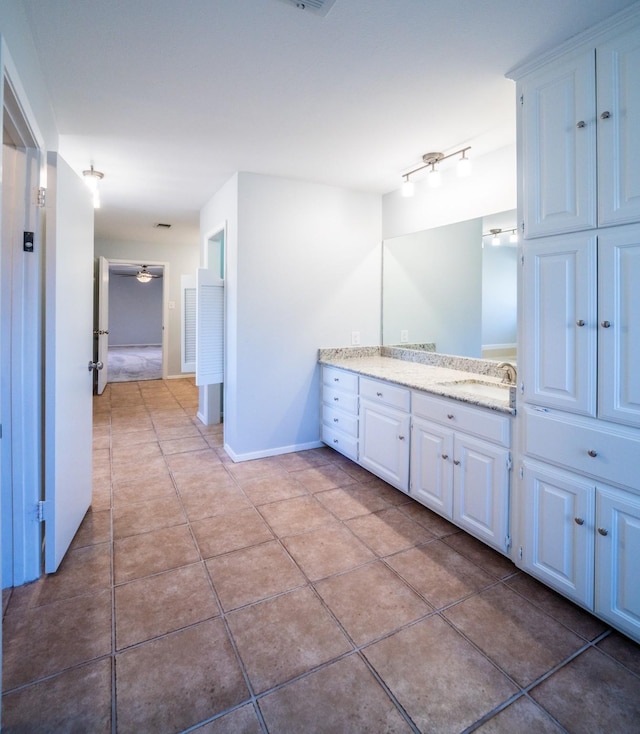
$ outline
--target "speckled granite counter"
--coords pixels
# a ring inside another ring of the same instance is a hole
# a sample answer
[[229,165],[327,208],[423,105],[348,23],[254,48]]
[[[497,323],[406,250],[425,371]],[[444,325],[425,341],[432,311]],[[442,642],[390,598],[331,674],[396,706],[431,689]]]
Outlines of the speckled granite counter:
[[337,349],[319,349],[319,363],[349,370],[362,375],[386,381],[410,388],[457,400],[513,415],[516,409],[512,407],[514,394],[505,389],[505,400],[473,393],[472,389],[461,389],[458,382],[478,377],[485,383],[500,385],[502,381],[496,364],[482,360],[386,347],[356,347]]

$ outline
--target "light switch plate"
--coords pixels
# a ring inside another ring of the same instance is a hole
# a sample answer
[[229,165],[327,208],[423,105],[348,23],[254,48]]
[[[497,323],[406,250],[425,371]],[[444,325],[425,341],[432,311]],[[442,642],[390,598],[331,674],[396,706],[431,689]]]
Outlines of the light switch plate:
[[175,309],[175,301],[171,300],[169,301],[168,302],[168,309],[171,310]]

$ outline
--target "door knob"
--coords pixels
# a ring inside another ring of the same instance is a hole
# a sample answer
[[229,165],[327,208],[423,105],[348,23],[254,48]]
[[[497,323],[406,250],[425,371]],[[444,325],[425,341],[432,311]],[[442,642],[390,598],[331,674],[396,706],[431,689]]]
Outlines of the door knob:
[[601,119],[608,119],[611,117],[611,113],[608,111],[603,111],[600,116]]
[[598,528],[598,533],[603,536],[607,536],[608,534],[608,530],[604,528]]
[[576,524],[580,525],[581,527],[584,523],[584,519],[579,517],[575,517],[577,518],[574,518]]
[[88,364],[88,371],[90,372],[93,370],[102,370],[104,366],[103,362],[101,361],[89,361]]
[[602,327],[604,328],[608,328],[611,326],[610,321],[606,320],[605,320],[601,322]]
[[586,127],[586,123],[583,121],[579,121],[578,123],[577,121],[576,127],[580,129]]
[[585,325],[585,321],[581,319],[578,319],[576,323],[578,327],[582,327]]

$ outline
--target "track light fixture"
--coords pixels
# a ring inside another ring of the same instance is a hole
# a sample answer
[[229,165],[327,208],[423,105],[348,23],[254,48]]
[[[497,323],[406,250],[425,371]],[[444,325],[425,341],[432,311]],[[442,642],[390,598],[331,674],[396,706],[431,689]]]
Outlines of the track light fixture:
[[98,188],[98,184],[104,177],[104,173],[95,170],[93,164],[91,164],[90,169],[84,170],[83,173],[85,183],[93,195],[93,202],[94,208],[100,208],[100,200]]
[[491,237],[491,246],[500,246],[503,241],[501,235],[509,234],[508,242],[512,244],[517,244],[518,240],[517,228],[510,229],[492,228],[487,233],[483,233],[482,237]]
[[414,191],[413,182],[410,181],[410,176],[426,168],[430,168],[427,179],[430,187],[435,188],[441,186],[441,181],[439,165],[442,161],[457,155],[461,156],[458,162],[457,169],[457,173],[458,177],[465,177],[470,175],[471,171],[471,162],[466,155],[467,151],[471,149],[471,145],[445,155],[443,152],[431,152],[423,155],[423,165],[419,166],[402,176],[405,180],[402,189],[402,195],[406,197],[413,196]]

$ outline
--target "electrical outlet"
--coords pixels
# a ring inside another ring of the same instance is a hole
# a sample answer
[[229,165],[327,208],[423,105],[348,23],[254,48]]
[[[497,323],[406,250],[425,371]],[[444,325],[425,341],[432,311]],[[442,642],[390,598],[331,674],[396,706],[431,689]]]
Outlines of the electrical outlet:
[[408,343],[409,339],[408,332],[409,331],[405,329],[400,331],[400,342],[403,343]]
[[352,331],[351,336],[351,344],[354,346],[360,345],[360,332],[358,331]]

